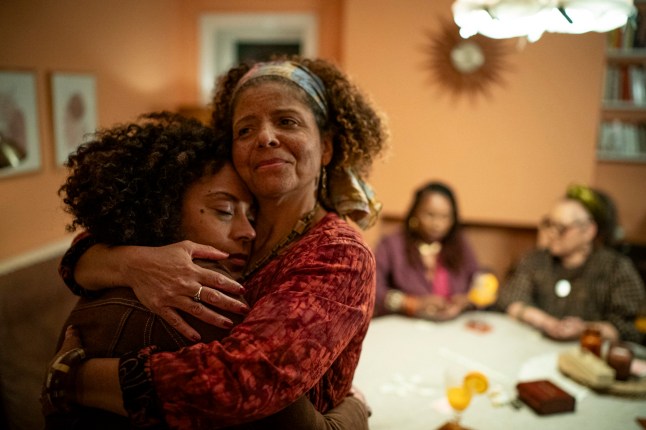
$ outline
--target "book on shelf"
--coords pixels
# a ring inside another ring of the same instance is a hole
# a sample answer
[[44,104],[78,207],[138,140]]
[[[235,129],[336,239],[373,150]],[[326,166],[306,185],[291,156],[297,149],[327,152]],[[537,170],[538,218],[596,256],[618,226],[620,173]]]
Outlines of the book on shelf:
[[632,101],[637,105],[646,103],[646,81],[644,73],[644,68],[640,65],[629,65],[628,68],[628,75],[630,91],[630,96]]
[[629,69],[628,66],[621,66],[619,70],[620,74],[619,79],[620,79],[619,88],[620,93],[619,96],[619,100],[626,101],[632,101],[631,94],[632,96],[631,87],[630,76],[628,72]]
[[605,154],[610,154],[618,156],[633,157],[646,156],[646,123],[629,123],[616,120],[603,122],[602,121],[599,132],[598,151]]
[[631,102],[638,106],[646,106],[646,72],[643,65],[631,64],[609,64],[606,69],[604,95],[604,100],[609,102],[616,101],[620,101]]
[[609,64],[606,68],[605,80],[604,95],[604,100],[608,101],[619,100],[619,87],[620,87],[619,83],[620,79],[619,74],[619,66],[614,64]]

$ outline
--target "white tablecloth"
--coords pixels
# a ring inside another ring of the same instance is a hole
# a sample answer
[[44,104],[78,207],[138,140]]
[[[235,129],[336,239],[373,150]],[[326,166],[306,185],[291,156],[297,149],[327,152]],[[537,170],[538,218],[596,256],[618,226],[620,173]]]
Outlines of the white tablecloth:
[[[434,430],[451,418],[452,412],[444,397],[444,369],[451,363],[458,363],[488,375],[492,389],[501,391],[512,398],[516,397],[516,382],[548,378],[576,398],[576,412],[539,416],[526,406],[516,409],[509,406],[495,406],[487,395],[476,396],[463,414],[462,425],[476,430],[521,429],[591,429],[628,430],[641,428],[636,421],[637,417],[646,418],[646,400],[597,394],[560,374],[557,368],[557,356],[560,351],[576,347],[576,342],[555,342],[541,336],[538,332],[502,314],[487,312],[471,312],[451,322],[435,323],[395,316],[380,317],[373,320],[364,343],[362,355],[355,377],[355,384],[365,395],[373,411],[370,423],[371,430]],[[468,329],[465,323],[473,319],[488,323],[491,327],[490,332],[480,332]]]

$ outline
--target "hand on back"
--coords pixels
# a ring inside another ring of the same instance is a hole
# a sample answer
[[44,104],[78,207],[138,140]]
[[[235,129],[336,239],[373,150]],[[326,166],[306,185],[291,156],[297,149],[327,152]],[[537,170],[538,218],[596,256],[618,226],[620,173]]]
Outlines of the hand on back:
[[[203,305],[208,304],[216,308],[241,314],[248,312],[248,306],[241,301],[232,297],[240,295],[244,292],[243,287],[228,276],[219,271],[204,267],[204,260],[219,261],[227,255],[209,246],[202,245],[189,241],[183,241],[158,248],[136,247],[134,251],[136,255],[126,261],[133,262],[127,268],[130,285],[138,299],[149,309],[163,318],[184,336],[195,341],[199,340],[199,334],[179,315],[178,310],[186,312],[207,323],[224,328],[228,328],[232,325],[229,319]],[[193,300],[199,290],[200,302]]]

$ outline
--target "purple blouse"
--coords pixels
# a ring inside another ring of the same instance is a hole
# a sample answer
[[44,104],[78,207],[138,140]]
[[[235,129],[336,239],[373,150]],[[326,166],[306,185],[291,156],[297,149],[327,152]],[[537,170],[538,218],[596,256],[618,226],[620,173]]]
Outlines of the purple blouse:
[[[433,294],[433,285],[425,276],[426,270],[421,261],[416,265],[411,265],[407,258],[405,248],[405,236],[403,230],[383,238],[377,246],[375,254],[376,260],[377,277],[376,282],[377,287],[374,317],[390,313],[384,306],[384,299],[389,289],[396,289],[408,295],[421,296]],[[474,252],[463,235],[459,237],[464,253],[463,264],[456,272],[448,271],[450,294],[467,293],[474,275],[478,270],[478,264]]]

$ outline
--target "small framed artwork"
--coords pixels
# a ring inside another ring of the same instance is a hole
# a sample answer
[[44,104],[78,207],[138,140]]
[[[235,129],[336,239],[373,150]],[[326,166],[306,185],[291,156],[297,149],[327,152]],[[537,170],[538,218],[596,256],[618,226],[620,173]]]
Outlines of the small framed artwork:
[[10,71],[0,70],[0,178],[14,175],[18,173],[33,171],[39,169],[41,164],[39,125],[37,109],[36,80],[35,73],[27,71]]
[[299,55],[313,58],[317,53],[318,37],[318,20],[314,14],[298,13],[268,14],[208,14],[200,17],[199,31],[200,51],[200,69],[199,76],[201,99],[204,104],[209,103],[217,77],[230,68],[246,61],[265,61],[276,55]]
[[51,85],[54,137],[56,151],[56,161],[58,165],[64,164],[70,154],[89,136],[95,132],[97,125],[96,78],[90,74],[68,73],[52,73],[51,78]]

